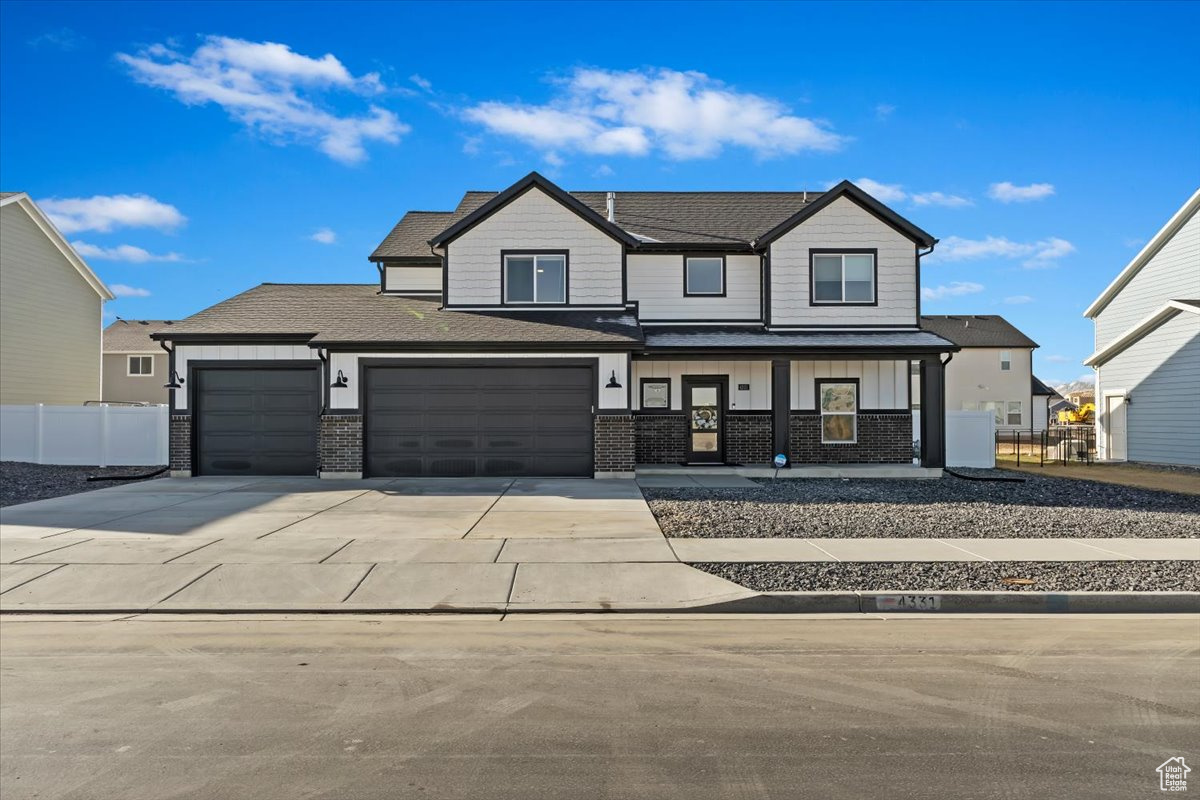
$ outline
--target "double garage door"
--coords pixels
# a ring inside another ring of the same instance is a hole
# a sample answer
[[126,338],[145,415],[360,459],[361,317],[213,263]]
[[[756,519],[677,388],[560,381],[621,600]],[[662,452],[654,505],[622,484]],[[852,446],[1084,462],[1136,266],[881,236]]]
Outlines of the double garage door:
[[[591,476],[593,461],[592,426],[593,370],[590,366],[483,365],[467,367],[443,366],[375,366],[363,370],[365,474],[369,476],[459,476],[500,475]],[[195,468],[201,475],[315,475],[317,470],[319,408],[322,391],[316,368],[246,368],[207,367],[194,371]]]

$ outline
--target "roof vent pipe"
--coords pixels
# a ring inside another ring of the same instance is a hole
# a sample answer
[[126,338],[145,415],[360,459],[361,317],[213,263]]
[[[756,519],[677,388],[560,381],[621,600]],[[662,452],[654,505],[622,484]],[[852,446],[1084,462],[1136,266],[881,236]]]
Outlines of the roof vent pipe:
[[611,223],[615,223],[615,192],[610,191],[606,193],[606,198],[607,220]]

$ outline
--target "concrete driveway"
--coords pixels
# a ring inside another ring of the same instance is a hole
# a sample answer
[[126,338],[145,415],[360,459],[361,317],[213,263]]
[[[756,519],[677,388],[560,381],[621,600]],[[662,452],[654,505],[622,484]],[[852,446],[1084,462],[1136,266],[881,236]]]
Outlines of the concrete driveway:
[[0,509],[0,611],[458,610],[633,609],[700,605],[750,595],[745,588],[680,563],[633,481],[546,479],[419,479],[331,481],[303,478],[154,480]]

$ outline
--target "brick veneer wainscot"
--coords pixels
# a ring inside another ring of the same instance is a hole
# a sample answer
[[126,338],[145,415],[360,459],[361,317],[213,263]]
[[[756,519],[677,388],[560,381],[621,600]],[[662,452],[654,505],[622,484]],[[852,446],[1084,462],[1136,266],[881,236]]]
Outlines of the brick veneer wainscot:
[[912,418],[910,412],[899,412],[892,414],[857,414],[857,442],[853,444],[822,444],[821,439],[821,422],[819,414],[791,414],[789,421],[789,456],[795,464],[898,463],[911,463],[913,451]]
[[746,465],[760,465],[769,464],[773,458],[772,419],[769,413],[762,414],[726,414],[725,419],[725,457],[728,462]]
[[635,470],[634,429],[633,417],[629,415],[597,415],[594,421],[594,472],[631,472]]
[[188,471],[192,470],[191,455],[191,441],[192,419],[190,415],[180,414],[172,414],[169,420],[169,466],[172,471]]
[[679,464],[686,461],[687,431],[686,415],[681,414],[640,414],[634,417],[636,462],[640,464]]
[[319,439],[320,471],[325,472],[361,472],[363,468],[363,419],[361,415],[353,414],[325,414],[320,419]]

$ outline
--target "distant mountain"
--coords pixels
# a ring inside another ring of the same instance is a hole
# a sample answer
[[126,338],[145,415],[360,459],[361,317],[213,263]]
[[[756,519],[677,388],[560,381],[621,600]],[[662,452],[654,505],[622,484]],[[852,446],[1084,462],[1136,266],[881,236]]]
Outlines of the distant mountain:
[[1054,387],[1060,394],[1065,395],[1071,392],[1078,391],[1092,391],[1096,388],[1094,382],[1090,381],[1077,380]]

